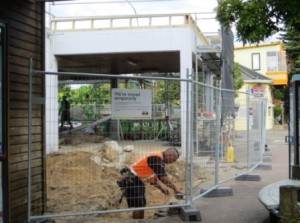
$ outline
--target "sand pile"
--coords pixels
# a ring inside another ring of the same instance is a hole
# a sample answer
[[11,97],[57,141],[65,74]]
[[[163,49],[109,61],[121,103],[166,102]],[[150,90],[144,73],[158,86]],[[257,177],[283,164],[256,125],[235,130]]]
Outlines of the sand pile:
[[[125,148],[120,148],[116,142],[111,141],[106,143],[91,151],[77,151],[53,155],[48,156],[46,160],[47,166],[47,213],[86,212],[104,210],[117,210],[123,208],[127,208],[126,200],[124,199],[119,203],[122,193],[116,183],[120,176],[119,171],[122,166],[129,165],[135,161],[136,157],[134,149],[131,145]],[[165,196],[157,189],[147,184],[146,194],[147,200],[147,206],[158,206],[168,204],[173,198],[173,196]],[[185,176],[184,163],[178,161],[177,165],[173,164],[167,166],[167,170],[178,186],[183,188]],[[104,217],[125,218],[131,218],[131,213],[118,213],[110,214]],[[154,211],[146,211],[146,218],[153,218]]]

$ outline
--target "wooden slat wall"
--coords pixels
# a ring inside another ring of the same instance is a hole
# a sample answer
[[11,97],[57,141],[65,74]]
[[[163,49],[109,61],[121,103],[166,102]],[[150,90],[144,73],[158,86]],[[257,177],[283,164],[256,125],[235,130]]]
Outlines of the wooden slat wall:
[[[29,70],[29,58],[33,58],[34,69],[43,70],[44,66],[44,38],[43,33],[44,27],[43,23],[44,11],[43,3],[35,3],[30,0],[1,0],[0,5],[0,20],[7,23],[8,31],[8,64],[8,95],[7,93],[8,101],[8,149],[8,171],[9,183],[8,187],[9,193],[9,222],[17,223],[26,222],[27,218],[28,198],[27,200],[28,188],[28,170],[28,100],[29,80],[28,76]],[[32,138],[33,142],[32,161],[32,176],[33,180],[32,189],[32,199],[35,204],[44,204],[44,175],[43,171],[44,163],[44,139],[43,135],[44,129],[44,112],[42,106],[34,105],[32,118],[34,125]],[[33,80],[33,92],[35,96],[44,97],[44,78],[36,76]],[[35,210],[32,211],[36,214],[41,214],[43,211],[43,205],[37,205]]]

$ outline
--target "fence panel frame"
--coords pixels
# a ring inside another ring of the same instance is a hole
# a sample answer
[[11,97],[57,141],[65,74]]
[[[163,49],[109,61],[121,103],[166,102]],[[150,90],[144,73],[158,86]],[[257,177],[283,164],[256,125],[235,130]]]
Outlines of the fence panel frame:
[[[154,77],[140,77],[142,76],[132,77],[115,75],[99,74],[74,73],[66,72],[52,72],[33,70],[32,67],[32,61],[30,61],[29,88],[29,102],[28,109],[29,113],[28,126],[28,200],[28,222],[46,218],[60,217],[79,216],[111,213],[126,212],[137,210],[148,210],[162,208],[171,208],[190,206],[193,202],[219,186],[223,183],[233,179],[235,177],[220,181],[219,173],[220,167],[220,157],[219,157],[221,142],[220,144],[221,128],[221,117],[222,99],[221,95],[222,93],[221,84],[219,83],[217,87],[209,86],[216,90],[218,95],[216,105],[216,118],[217,134],[214,135],[216,144],[215,145],[215,180],[214,185],[209,188],[203,193],[199,192],[195,197],[192,192],[193,168],[193,153],[195,144],[198,148],[198,144],[193,142],[198,141],[197,135],[192,134],[196,122],[196,130],[197,130],[198,121],[194,120],[194,115],[195,111],[198,112],[198,107],[189,102],[193,101],[194,90],[198,96],[198,87],[192,87],[197,85],[207,86],[207,85],[193,81],[192,79],[183,79]],[[67,213],[40,215],[34,215],[31,210],[32,208],[32,196],[31,192],[32,188],[32,148],[32,121],[31,117],[32,111],[32,106],[35,100],[32,91],[32,75],[73,75],[110,78],[135,79],[140,80],[145,79],[179,81],[180,83],[185,82],[186,86],[185,104],[181,104],[181,111],[184,106],[186,110],[186,129],[185,134],[181,134],[181,138],[185,138],[186,166],[186,175],[188,180],[185,181],[187,195],[184,203],[176,205],[165,205],[153,207],[133,208],[128,208],[116,210],[111,210]],[[263,123],[260,127],[260,148],[261,152],[260,163],[262,160],[262,153],[265,139],[264,128],[264,116],[262,116],[261,124]],[[249,159],[249,117],[247,120],[247,158]],[[261,101],[261,114],[265,114],[266,101]],[[259,163],[255,167],[247,169],[246,173],[248,173],[256,167]],[[247,96],[247,108],[249,105],[249,96]],[[249,109],[247,109],[248,118],[249,116]],[[248,166],[249,168],[249,161],[247,159]],[[244,172],[239,174],[245,174]]]

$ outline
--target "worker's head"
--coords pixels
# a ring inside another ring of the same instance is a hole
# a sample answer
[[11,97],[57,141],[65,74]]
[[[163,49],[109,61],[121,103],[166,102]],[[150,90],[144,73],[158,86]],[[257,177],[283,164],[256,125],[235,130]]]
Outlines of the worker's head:
[[164,162],[167,163],[172,163],[176,161],[179,157],[179,153],[177,149],[174,147],[170,147],[172,148],[168,148],[167,150],[163,152],[164,158]]
[[64,101],[67,97],[65,96],[63,96]]

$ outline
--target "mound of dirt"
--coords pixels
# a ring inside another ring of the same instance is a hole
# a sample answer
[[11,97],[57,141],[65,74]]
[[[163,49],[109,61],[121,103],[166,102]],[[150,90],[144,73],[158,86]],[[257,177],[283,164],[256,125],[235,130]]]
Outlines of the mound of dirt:
[[76,133],[78,134],[73,134],[60,136],[60,144],[63,145],[76,145],[90,143],[101,143],[105,141],[105,139],[103,136],[97,135],[92,135],[80,133]]
[[[80,151],[72,150],[58,154],[48,156],[46,160],[47,168],[47,212],[59,214],[69,212],[77,213],[80,212],[87,212],[109,210],[117,210],[127,208],[126,200],[125,198],[119,203],[122,193],[116,182],[120,178],[119,170],[121,166],[127,165],[133,163],[135,157],[134,150],[130,149],[127,151],[114,149],[109,145],[106,144],[91,151]],[[146,192],[147,206],[156,206],[167,205],[172,201],[174,196],[165,196],[157,189],[150,185],[146,185]],[[167,165],[167,171],[179,188],[184,188],[185,172],[185,166],[184,162],[179,161],[173,164]],[[122,212],[120,213],[106,214],[105,218],[116,218],[131,219],[131,212]],[[152,218],[155,210],[145,212],[147,218]]]

